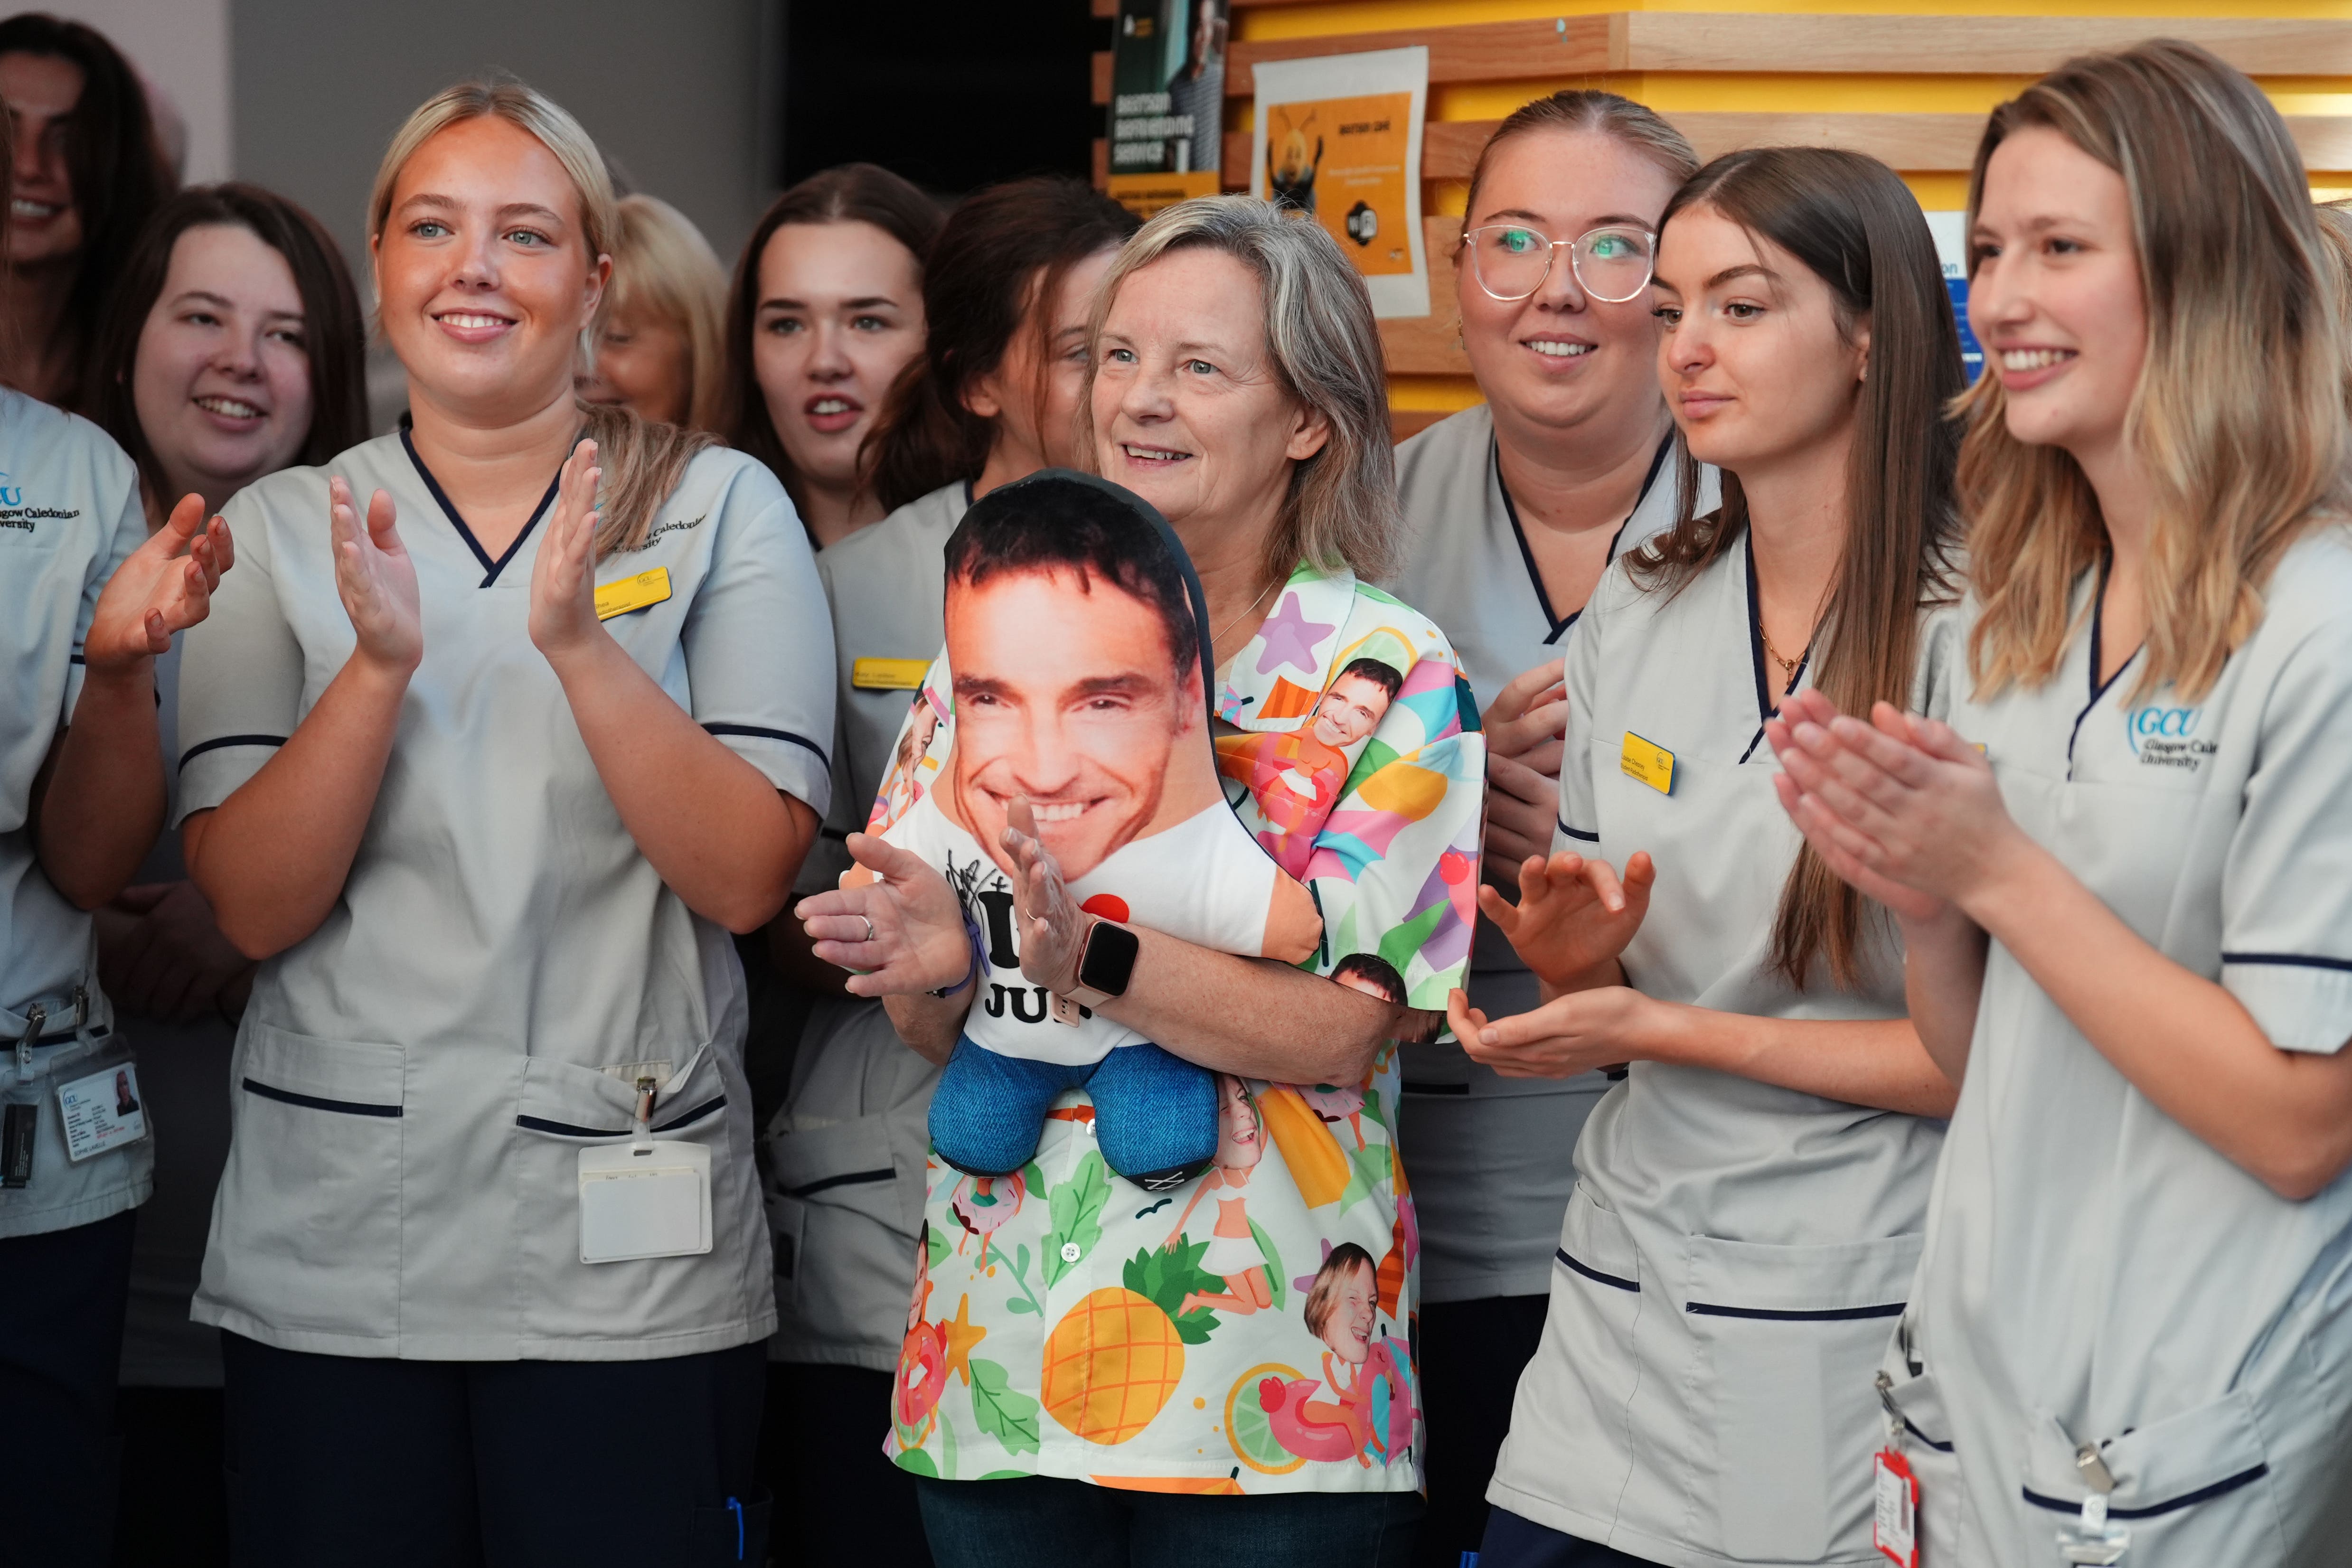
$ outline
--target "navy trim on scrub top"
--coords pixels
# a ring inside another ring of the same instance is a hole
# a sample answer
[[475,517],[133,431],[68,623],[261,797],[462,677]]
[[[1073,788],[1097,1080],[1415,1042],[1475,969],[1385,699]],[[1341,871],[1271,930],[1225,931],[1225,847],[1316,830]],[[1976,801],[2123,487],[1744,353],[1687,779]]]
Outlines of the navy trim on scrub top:
[[[2246,1486],[2267,1474],[2267,1463],[2261,1464],[2191,1492],[2158,1503],[2135,1507],[2109,1507],[2108,1516],[2116,1519],[2141,1519],[2154,1517],[2207,1501]],[[2077,1512],[2081,1505],[2038,1494],[2028,1487],[2021,1490],[2023,1500],[2036,1507],[2070,1514]]]
[[[1760,601],[1754,560],[1752,528],[1743,525],[1743,549],[1745,553],[1746,588],[1751,657],[1759,722],[1757,731],[1738,760],[1741,765],[1748,761],[1764,737],[1764,723],[1778,716],[1779,708],[1770,699],[1760,615]],[[1788,690],[1796,691],[1809,665],[1813,644],[1810,640],[1788,681]]]
[[1562,819],[1556,817],[1556,822],[1561,832],[1578,841],[1597,843],[1601,837],[1596,831],[1589,832],[1570,826]]
[[184,753],[177,765],[177,770],[183,770],[196,757],[212,750],[231,747],[256,746],[276,748],[286,744],[289,737],[257,734],[220,737],[196,745]]
[[[516,1116],[516,1126],[530,1130],[566,1136],[597,1138],[614,1138],[630,1136],[634,1128],[609,1129],[586,1127],[525,1114]],[[728,1101],[722,1092],[665,1123],[648,1129],[653,1134],[666,1133],[703,1120],[723,1108]]]
[[1570,1254],[1563,1249],[1556,1249],[1556,1260],[1577,1274],[1601,1284],[1623,1291],[1638,1292],[1640,1289],[1638,1282],[1603,1272],[1583,1263]]
[[558,494],[561,482],[561,467],[526,524],[502,555],[494,560],[484,549],[415,449],[408,428],[404,425],[399,434],[403,445],[425,484],[459,535],[484,567],[487,574],[479,586],[486,589],[495,584],[505,567],[514,559]]
[[244,1090],[269,1099],[301,1107],[343,1113],[399,1119],[404,1113],[402,1105],[352,1102],[310,1095],[278,1088],[246,1076],[241,1082]]
[[2233,952],[2225,951],[2221,956],[2222,965],[2295,967],[2340,971],[2352,971],[2352,960],[2289,954]]
[[[1498,493],[1501,497],[1535,597],[1550,632],[1544,640],[1545,646],[1552,645],[1581,615],[1581,607],[1561,619],[1556,615],[1499,465],[1499,444],[1490,436],[1490,464]],[[1612,537],[1603,570],[1615,560],[1626,525],[1645,501],[1673,445],[1674,436],[1670,431],[1654,454],[1633,507]]]
[[1840,1309],[1804,1310],[1756,1308],[1693,1301],[1685,1304],[1686,1314],[1773,1321],[1831,1322],[1896,1317],[1905,1311],[1907,1301]]
[[838,1186],[867,1184],[894,1180],[898,1173],[891,1167],[838,1175],[823,1178],[799,1186],[783,1189],[786,1196],[800,1199]]
[[809,738],[792,732],[762,727],[715,722],[703,724],[701,727],[713,736],[731,735],[770,738],[801,746],[810,750],[830,768],[830,760],[824,747]]
[[2088,675],[2090,697],[2073,723],[2066,752],[2069,781],[2073,779],[2074,753],[2081,725],[2119,677],[2136,661],[2145,647],[2145,642],[2104,681],[2099,674],[2102,654],[2104,598],[2112,562],[2112,552],[2103,552],[2100,561],[2091,623]]

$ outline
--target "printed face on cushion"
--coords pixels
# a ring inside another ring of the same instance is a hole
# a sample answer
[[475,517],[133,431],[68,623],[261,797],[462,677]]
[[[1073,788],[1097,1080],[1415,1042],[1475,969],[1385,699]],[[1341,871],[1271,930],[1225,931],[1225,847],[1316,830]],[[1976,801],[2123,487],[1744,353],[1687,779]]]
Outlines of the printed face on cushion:
[[950,582],[944,612],[958,727],[950,765],[952,803],[940,801],[1003,867],[1012,869],[1000,843],[1014,800],[1030,800],[1043,841],[1069,881],[1080,880],[1125,843],[1181,822],[1222,800],[1208,749],[1193,734],[1205,721],[1198,666],[1179,673],[1159,609],[1106,580],[1058,570],[992,572],[977,586]]

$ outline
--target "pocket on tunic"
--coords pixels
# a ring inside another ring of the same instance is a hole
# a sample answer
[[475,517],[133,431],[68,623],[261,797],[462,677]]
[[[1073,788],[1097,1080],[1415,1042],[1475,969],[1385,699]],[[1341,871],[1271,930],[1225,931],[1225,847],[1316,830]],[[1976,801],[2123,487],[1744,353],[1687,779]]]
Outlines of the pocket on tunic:
[[1873,1499],[1871,1456],[1885,1432],[1874,1377],[1890,1332],[1904,1310],[1923,1239],[1916,1233],[1871,1241],[1811,1246],[1773,1246],[1690,1237],[1685,1316],[1695,1343],[1692,1419],[1714,1442],[1712,1490],[1724,1555],[1798,1562],[1868,1555]]
[[1625,1408],[1639,1384],[1634,1339],[1643,1304],[1640,1255],[1622,1218],[1578,1181],[1570,1191],[1553,1261],[1549,1305],[1540,1346],[1518,1379],[1510,1429],[1496,1466],[1496,1480],[1534,1499],[1557,1498],[1562,1475],[1598,1479],[1594,1490],[1615,1496],[1622,1484],[1620,1431]]
[[[2241,1391],[2117,1437],[2098,1440],[2100,1456],[2116,1483],[2108,1499],[2108,1518],[2131,1535],[2124,1561],[2139,1568],[2275,1568],[2289,1562],[2275,1480],[2249,1394]],[[2047,1413],[2037,1413],[2029,1425],[2022,1501],[2045,1522],[2054,1559],[2057,1532],[2078,1517],[2084,1490],[2067,1431]]]
[[397,1045],[315,1039],[254,1022],[236,1055],[232,1141],[216,1202],[202,1294],[281,1331],[383,1336],[397,1333],[404,1182],[405,1052]]
[[[902,1109],[793,1132],[772,1130],[764,1143],[770,1178],[768,1210],[777,1261],[780,1333],[788,1344],[861,1347],[895,1354],[897,1329],[914,1283],[914,1261],[921,1226],[926,1140],[918,1103],[911,1117]],[[1021,1176],[960,1179],[954,1213],[980,1235],[992,1235],[1029,1199]]]
[[659,1091],[649,1123],[656,1139],[698,1142],[711,1146],[713,1253],[588,1264],[580,1260],[579,1149],[622,1142],[633,1135],[635,1090],[597,1069],[542,1057],[528,1059],[518,1103],[514,1150],[522,1330],[527,1338],[604,1341],[661,1337],[715,1326],[741,1313],[740,1285],[740,1218],[757,1199],[749,1154],[737,1150],[730,1134],[729,1101],[715,1054],[707,1048],[681,1054],[684,1065]]

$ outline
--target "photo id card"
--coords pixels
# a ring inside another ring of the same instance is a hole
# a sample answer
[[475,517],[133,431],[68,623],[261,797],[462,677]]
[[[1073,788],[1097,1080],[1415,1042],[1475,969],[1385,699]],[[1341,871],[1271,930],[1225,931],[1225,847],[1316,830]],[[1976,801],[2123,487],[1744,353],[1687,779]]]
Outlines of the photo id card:
[[146,1115],[138,1087],[135,1064],[125,1061],[59,1086],[57,1092],[69,1162],[78,1163],[103,1152],[135,1142],[149,1135]]
[[709,1147],[684,1140],[653,1140],[582,1148],[578,1157],[581,1260],[589,1264],[707,1253],[712,1249]]

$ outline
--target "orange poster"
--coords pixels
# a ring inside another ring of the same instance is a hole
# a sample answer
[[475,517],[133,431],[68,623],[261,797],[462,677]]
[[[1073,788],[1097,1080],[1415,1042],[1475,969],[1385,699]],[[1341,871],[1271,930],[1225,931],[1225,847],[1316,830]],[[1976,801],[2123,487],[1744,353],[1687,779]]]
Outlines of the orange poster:
[[1407,222],[1407,133],[1411,120],[1412,94],[1400,92],[1274,105],[1268,110],[1266,183],[1273,200],[1310,213],[1338,239],[1366,277],[1409,274],[1414,269]]
[[1310,215],[1332,235],[1365,278],[1377,316],[1423,317],[1429,310],[1426,262],[1421,232],[1421,149],[1426,98],[1427,49],[1417,47],[1262,63],[1255,67],[1253,190],[1260,196]]

